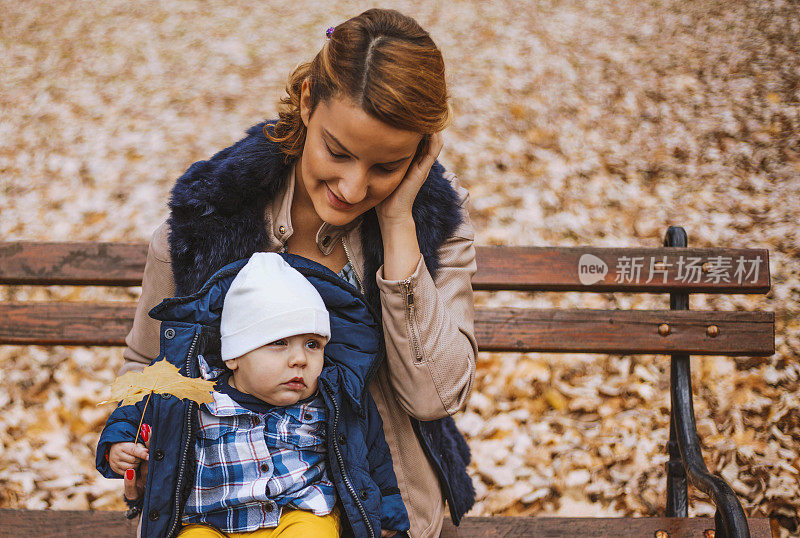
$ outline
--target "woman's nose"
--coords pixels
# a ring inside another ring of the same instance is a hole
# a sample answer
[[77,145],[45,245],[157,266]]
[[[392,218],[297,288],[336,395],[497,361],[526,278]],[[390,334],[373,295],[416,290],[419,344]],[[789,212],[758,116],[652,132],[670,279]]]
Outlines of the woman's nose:
[[368,183],[366,170],[359,166],[354,166],[347,175],[343,176],[338,183],[339,192],[342,197],[344,202],[351,204],[356,204],[362,201],[366,196]]

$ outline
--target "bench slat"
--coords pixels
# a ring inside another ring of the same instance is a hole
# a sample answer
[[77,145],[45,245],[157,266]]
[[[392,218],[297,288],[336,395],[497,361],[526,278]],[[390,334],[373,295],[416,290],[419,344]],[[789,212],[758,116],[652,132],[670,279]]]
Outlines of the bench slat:
[[148,248],[147,243],[47,242],[0,242],[0,284],[49,285],[97,285],[120,286],[141,286],[142,277]]
[[84,345],[117,346],[125,345],[124,339],[132,326],[136,307],[135,303],[123,302],[116,303],[46,302],[16,303],[0,304],[0,344],[39,345]]
[[[704,537],[704,531],[714,529],[714,518],[567,518],[493,516],[491,517],[468,517],[463,519],[459,527],[453,526],[449,518],[445,519],[441,537],[446,538],[512,537],[557,538],[568,536],[575,536],[583,538],[629,536],[653,537],[658,530],[666,531],[671,538]],[[770,522],[768,518],[747,518],[751,538],[771,538]]]
[[[736,356],[740,355],[765,356],[774,354],[774,312],[685,311],[653,310],[576,310],[503,308],[499,309],[476,309],[476,336],[480,349],[486,351],[529,351],[607,353],[617,354],[640,353],[677,353]],[[661,324],[668,324],[671,330],[668,336],[661,336],[658,329]],[[707,335],[709,325],[718,326],[718,336],[713,338]]]
[[115,538],[135,538],[138,520],[128,520],[124,517],[123,512],[113,511],[42,510],[0,509],[0,535],[11,537],[34,536],[43,536],[56,538],[92,537]]
[[[710,293],[767,293],[770,288],[768,251],[764,249],[626,248],[558,247],[498,247],[478,246],[477,251],[478,271],[473,280],[475,290],[562,291],[586,291],[599,292],[614,291]],[[146,243],[38,242],[0,242],[0,284],[139,286],[141,282],[147,251]],[[711,262],[712,270],[703,272],[702,265]],[[592,284],[582,283],[587,281],[600,279]],[[666,262],[663,268],[656,266],[660,262]]]
[[[526,351],[612,353],[664,353],[681,352],[694,354],[763,356],[774,354],[774,314],[769,312],[658,311],[524,309],[504,308],[488,309],[476,309],[476,337],[481,351]],[[124,345],[124,339],[132,324],[136,306],[132,303],[58,303],[30,302],[0,305],[0,344],[87,345]],[[658,327],[663,323],[670,324],[671,332],[667,337],[659,336]],[[713,339],[705,333],[711,323],[718,327],[719,335]]]
[[[767,293],[770,288],[769,255],[767,249],[689,248],[605,248],[583,247],[498,247],[477,247],[477,273],[473,280],[474,288],[484,290],[557,291],[581,291],[604,292],[609,291],[709,293]],[[710,262],[709,272],[702,269],[703,265]]]
[[[471,538],[495,536],[553,537],[580,536],[584,538],[612,536],[654,536],[656,531],[663,530],[671,537],[704,536],[703,531],[714,528],[713,518],[570,518],[524,517],[493,516],[493,517],[465,517],[457,528],[446,517],[441,538]],[[133,538],[136,533],[136,520],[126,520],[120,511],[76,511],[0,509],[0,527],[4,536],[39,536],[71,538],[77,536],[99,536],[111,538]],[[752,538],[767,538],[772,536],[768,518],[748,518]]]

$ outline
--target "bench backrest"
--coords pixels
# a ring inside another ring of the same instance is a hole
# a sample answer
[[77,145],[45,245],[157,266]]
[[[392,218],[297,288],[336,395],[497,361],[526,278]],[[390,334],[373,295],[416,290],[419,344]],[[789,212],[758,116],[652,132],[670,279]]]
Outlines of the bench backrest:
[[[475,290],[549,291],[752,294],[770,291],[769,257],[765,249],[698,248],[478,247],[477,252],[478,271],[473,280]],[[774,314],[770,312],[697,311],[679,310],[615,310],[496,308],[476,308],[476,338],[482,351],[530,351],[628,354],[635,353],[672,353],[763,356],[774,354]],[[148,246],[143,243],[92,243],[0,242],[0,285],[23,285],[140,286]],[[0,304],[0,344],[79,345],[123,345],[135,312],[135,303],[19,302]]]

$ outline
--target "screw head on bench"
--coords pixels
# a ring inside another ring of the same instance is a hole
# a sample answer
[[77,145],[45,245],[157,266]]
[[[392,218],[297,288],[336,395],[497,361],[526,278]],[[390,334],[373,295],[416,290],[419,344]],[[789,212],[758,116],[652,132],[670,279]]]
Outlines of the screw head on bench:
[[655,538],[669,538],[669,534],[667,531],[663,530],[657,530],[654,534]]
[[671,333],[671,329],[669,325],[665,323],[658,326],[658,333],[662,336],[667,336]]
[[719,334],[719,330],[718,326],[714,325],[711,325],[707,327],[707,335],[712,338],[716,338]]
[[713,529],[708,529],[704,531],[703,536],[705,538],[715,538],[715,530]]
[[713,268],[713,264],[711,262],[707,262],[702,265],[702,271],[708,273],[706,272],[710,272]]

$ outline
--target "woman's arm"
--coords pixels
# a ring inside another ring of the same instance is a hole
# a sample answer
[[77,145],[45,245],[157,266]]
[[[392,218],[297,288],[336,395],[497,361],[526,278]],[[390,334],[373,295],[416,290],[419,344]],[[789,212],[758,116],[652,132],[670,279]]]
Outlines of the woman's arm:
[[160,322],[149,317],[148,313],[150,309],[161,302],[164,298],[173,296],[175,291],[175,285],[170,262],[168,238],[169,228],[165,221],[155,230],[149,245],[142,285],[142,293],[138,303],[132,328],[126,338],[126,348],[123,353],[124,363],[118,375],[122,375],[128,371],[140,371],[159,355],[159,344]]
[[[411,416],[421,420],[432,420],[456,413],[466,402],[474,380],[477,346],[474,336],[474,307],[471,280],[476,270],[473,227],[468,214],[468,193],[451,173],[449,178],[459,196],[464,220],[456,231],[439,249],[439,267],[435,280],[431,276],[419,251],[414,227],[410,229],[413,234],[413,248],[408,248],[404,241],[389,243],[396,235],[384,233],[384,265],[377,271],[376,280],[380,291],[389,376],[400,403]],[[411,271],[404,272],[403,267],[411,258]],[[394,266],[391,275],[387,269]]]

